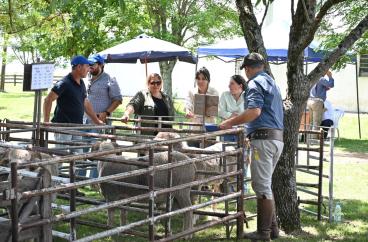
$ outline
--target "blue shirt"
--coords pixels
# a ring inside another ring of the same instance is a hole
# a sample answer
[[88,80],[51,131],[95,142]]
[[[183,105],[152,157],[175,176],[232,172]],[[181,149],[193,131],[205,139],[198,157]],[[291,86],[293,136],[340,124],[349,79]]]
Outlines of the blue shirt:
[[257,108],[261,109],[261,113],[259,117],[245,125],[246,129],[247,135],[252,133],[258,129],[264,128],[273,129],[278,129],[283,130],[283,105],[280,90],[273,79],[269,75],[262,71],[258,73],[248,81],[248,90],[246,96],[245,109],[250,109]]
[[80,85],[74,80],[71,74],[69,74],[62,79],[63,80],[58,81],[52,89],[58,96],[57,100],[57,104],[55,108],[54,115],[51,121],[61,123],[76,123],[81,124],[83,123],[84,105],[84,101],[86,97],[86,88],[83,80],[80,80]]
[[[106,111],[114,100],[122,101],[122,95],[116,78],[113,78],[108,74],[104,72],[94,81],[90,80],[88,87],[88,100],[91,102],[93,109],[96,113],[100,113]],[[88,115],[87,117],[90,123],[91,121]]]
[[321,98],[324,102],[326,99],[326,93],[328,89],[334,87],[334,79],[329,77],[328,80],[326,78],[322,77],[312,88],[310,92],[310,97],[319,98]]

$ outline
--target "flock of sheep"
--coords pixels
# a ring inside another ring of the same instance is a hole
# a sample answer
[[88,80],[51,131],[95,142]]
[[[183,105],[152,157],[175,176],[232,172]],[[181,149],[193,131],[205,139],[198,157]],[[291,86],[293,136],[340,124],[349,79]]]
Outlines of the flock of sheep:
[[[172,186],[176,186],[189,183],[198,180],[203,179],[206,175],[196,173],[198,170],[216,173],[221,173],[223,170],[220,163],[220,158],[214,158],[212,159],[180,166],[172,169]],[[5,149],[0,147],[0,166],[8,167],[11,162],[23,163],[40,160],[46,160],[52,157],[49,155],[27,150],[9,148]],[[106,201],[115,201],[139,195],[147,192],[147,190],[128,187],[123,187],[119,184],[105,182],[99,184],[100,191]],[[118,163],[98,161],[98,169],[99,177],[102,177],[131,171],[139,169],[139,166]],[[195,199],[191,195],[191,188],[186,188],[172,193],[174,208],[184,208],[193,205]],[[190,157],[202,157],[206,155],[196,154],[185,154],[178,151],[186,149],[201,150],[198,148],[188,147],[186,142],[180,142],[179,145],[174,146],[174,150],[171,154],[172,162],[178,162],[190,159]],[[34,181],[27,180],[27,177],[19,175],[19,187],[18,192],[37,190],[41,185]],[[154,177],[154,184],[155,188],[168,188],[168,172],[165,170],[155,172]],[[41,167],[29,167],[28,169],[35,173],[45,172],[54,177],[58,177],[58,164]],[[118,182],[134,184],[145,186],[149,185],[148,177],[146,174],[119,180]],[[92,147],[92,151],[104,151],[116,149],[116,144],[105,141],[103,142],[98,142]],[[153,163],[156,165],[167,164],[169,161],[168,152],[159,152],[153,154]],[[186,230],[192,228],[194,219],[193,212],[189,211],[184,214],[183,229]],[[237,169],[237,156],[230,156],[226,158],[229,165],[226,170],[230,172]],[[161,132],[156,136],[156,140],[179,138],[179,134]],[[204,150],[220,152],[224,150],[224,145],[220,142],[206,148]],[[113,225],[113,218],[114,208],[108,210],[108,224]],[[154,199],[156,204],[165,203],[166,196],[161,195]],[[222,181],[218,180],[209,184],[216,190],[218,190]],[[10,180],[10,175],[5,173],[0,173],[0,179],[3,181]],[[140,161],[148,163],[149,159],[148,155],[139,157]],[[118,158],[122,158],[121,155],[113,154],[106,157]],[[234,146],[226,146],[225,150],[235,150]],[[26,201],[21,201],[18,203],[20,208],[25,205]],[[122,208],[121,216],[126,216],[126,212]],[[126,223],[126,218],[121,218],[121,223]],[[55,193],[52,198],[55,199]]]

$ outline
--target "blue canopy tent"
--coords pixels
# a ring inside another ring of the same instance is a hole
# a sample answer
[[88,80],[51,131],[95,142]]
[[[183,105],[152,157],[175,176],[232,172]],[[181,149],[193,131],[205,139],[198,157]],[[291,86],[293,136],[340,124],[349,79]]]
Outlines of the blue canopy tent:
[[[145,64],[153,62],[166,61],[173,60],[177,60],[194,64],[197,63],[197,58],[187,49],[181,46],[165,41],[149,36],[145,34],[141,34],[133,39],[117,45],[98,53],[105,58],[107,63],[136,63],[138,59],[140,62]],[[147,73],[147,64],[146,66],[146,75]]]
[[[238,37],[233,39],[227,40],[210,45],[199,46],[197,49],[197,54],[199,58],[212,56],[220,59],[226,62],[231,62],[243,57],[249,53],[244,37]],[[275,64],[279,64],[287,62],[288,44],[289,43],[288,38],[286,39],[281,37],[277,38],[274,36],[267,36],[267,32],[265,32],[265,38],[264,36],[266,50],[268,57],[268,61]],[[324,58],[328,51],[316,51],[318,43],[313,41],[304,51],[305,64],[306,68],[306,73],[308,73],[308,62],[320,62]],[[356,59],[355,58],[351,58],[356,67],[355,80],[356,78],[356,87],[357,107],[358,119],[359,137],[361,138],[360,112],[359,101],[358,71]],[[280,34],[280,36],[287,36],[289,35],[285,35]]]
[[[223,41],[215,44],[210,45],[198,46],[197,51],[198,57],[205,57],[212,56],[221,58],[222,57],[228,58],[230,60],[223,60],[227,62],[243,57],[249,53],[244,37],[238,37],[233,39]],[[268,41],[271,43],[265,43],[268,60],[274,63],[283,62],[287,61],[287,42],[280,43],[280,41]],[[312,42],[311,46],[305,49],[304,53],[306,61],[313,62],[317,62],[321,61],[324,56],[324,52],[317,52],[314,50],[317,45]]]

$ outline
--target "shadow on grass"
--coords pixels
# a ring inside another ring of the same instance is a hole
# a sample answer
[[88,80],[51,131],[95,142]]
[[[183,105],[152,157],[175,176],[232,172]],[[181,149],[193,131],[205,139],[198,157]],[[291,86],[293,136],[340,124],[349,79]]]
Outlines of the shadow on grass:
[[[340,203],[342,208],[343,216],[341,223],[329,222],[325,220],[318,222],[316,216],[304,214],[303,212],[301,218],[302,222],[303,232],[297,236],[293,236],[293,238],[282,240],[280,241],[321,241],[325,240],[338,241],[368,241],[368,202],[357,200],[341,200],[339,201],[334,201]],[[310,210],[316,210],[316,206],[307,206],[306,208]]]
[[368,140],[351,139],[341,138],[340,139],[335,141],[335,147],[341,149],[342,151],[353,152],[358,152],[363,153],[367,152],[368,142]]
[[[341,204],[343,215],[343,223],[329,223],[325,220],[319,222],[315,216],[301,212],[301,222],[303,231],[299,233],[291,235],[285,235],[276,241],[299,241],[297,242],[311,241],[368,241],[368,201],[346,199],[335,201]],[[224,225],[219,225],[199,232],[195,234],[193,239],[188,241],[199,242],[220,241],[236,241],[236,226],[232,227],[231,240],[226,240]],[[104,231],[107,229],[100,229],[79,225],[77,227],[78,239],[87,236]],[[120,241],[135,242],[146,241],[148,239],[124,235],[125,236],[114,236],[94,241]],[[105,210],[96,213],[84,216],[81,219],[105,224],[107,219]],[[172,226],[174,233],[180,232],[182,227],[183,216],[175,216],[172,221]],[[145,214],[133,212],[128,212],[128,221],[132,222],[147,218]],[[246,201],[245,208],[247,214],[255,212],[256,208],[255,201]],[[81,190],[88,195],[98,199],[101,198],[99,194],[92,190],[88,189]],[[254,230],[256,226],[256,220],[251,220],[249,229],[244,227],[244,232],[249,232]],[[156,223],[156,230],[161,236],[164,232],[164,227],[163,223]],[[64,224],[53,227],[59,231],[69,232],[68,226]],[[148,230],[147,225],[137,228],[137,230],[148,234]],[[115,226],[119,226],[119,222],[118,212],[115,215]],[[206,222],[208,218],[201,217],[199,224]],[[316,206],[305,206],[310,210],[316,210]],[[223,209],[223,204],[219,205],[217,209]],[[53,240],[58,242],[65,241],[60,239]],[[231,204],[231,210],[236,208]],[[66,200],[62,203],[68,203]],[[327,216],[326,211],[324,211],[325,215]],[[82,205],[79,209],[86,205]],[[178,241],[183,241],[185,240],[175,240]]]

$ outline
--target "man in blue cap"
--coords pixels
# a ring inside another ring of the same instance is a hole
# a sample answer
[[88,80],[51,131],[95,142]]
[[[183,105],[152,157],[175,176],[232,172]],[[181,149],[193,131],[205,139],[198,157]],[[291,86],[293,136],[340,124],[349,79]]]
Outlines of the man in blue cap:
[[[91,78],[89,80],[87,91],[88,95],[88,99],[91,103],[100,120],[106,123],[106,118],[110,116],[115,109],[122,103],[122,95],[116,78],[112,77],[104,71],[104,59],[101,55],[97,54],[87,59],[91,62],[90,69]],[[91,118],[87,118],[87,123],[91,122]]]
[[230,128],[234,125],[245,123],[247,135],[251,142],[251,173],[252,185],[257,197],[257,231],[252,233],[244,234],[244,238],[255,240],[263,240],[268,241],[279,237],[279,231],[276,218],[274,200],[271,187],[272,181],[272,175],[283,149],[283,106],[280,91],[273,78],[264,71],[264,58],[259,54],[254,52],[245,56],[241,69],[245,68],[245,73],[248,78],[248,89],[246,93],[245,111],[237,117],[230,118],[220,124],[220,128],[225,129]]
[[[50,115],[52,104],[56,99],[57,102],[51,123],[66,123],[83,124],[83,116],[85,111],[95,124],[103,124],[102,120],[99,120],[91,104],[87,99],[86,88],[83,80],[88,74],[90,62],[83,56],[79,55],[72,58],[71,62],[72,70],[69,74],[55,84],[44,101],[43,107],[44,115],[44,122],[47,123],[50,121]],[[57,133],[55,133],[55,140],[60,141],[71,141],[82,140],[81,136]],[[74,150],[77,153],[83,153],[82,149]],[[57,147],[61,147],[64,145],[57,145]]]
[[[87,59],[90,63],[90,75],[88,87],[87,89],[88,99],[92,105],[94,110],[99,118],[99,119],[108,124],[112,124],[106,118],[111,116],[113,111],[122,103],[122,95],[116,78],[112,77],[104,71],[104,59],[100,54],[96,54]],[[90,170],[89,177],[94,178],[98,177],[98,173],[96,167]],[[86,117],[85,122],[87,125],[93,122],[90,117]],[[98,130],[86,130],[87,132],[98,133]],[[83,151],[85,152],[89,152],[88,148]],[[87,137],[86,140],[92,140]],[[85,175],[83,172],[81,175]]]
[[102,122],[98,118],[87,98],[85,85],[82,79],[86,77],[89,70],[89,65],[91,64],[85,56],[78,55],[71,59],[72,70],[69,74],[55,84],[46,98],[45,98],[43,107],[44,113],[44,121],[45,123],[49,122],[52,103],[57,99],[57,104],[54,113],[54,115],[51,121],[57,123],[68,123],[83,124],[83,116],[85,111],[95,124],[101,124]]

